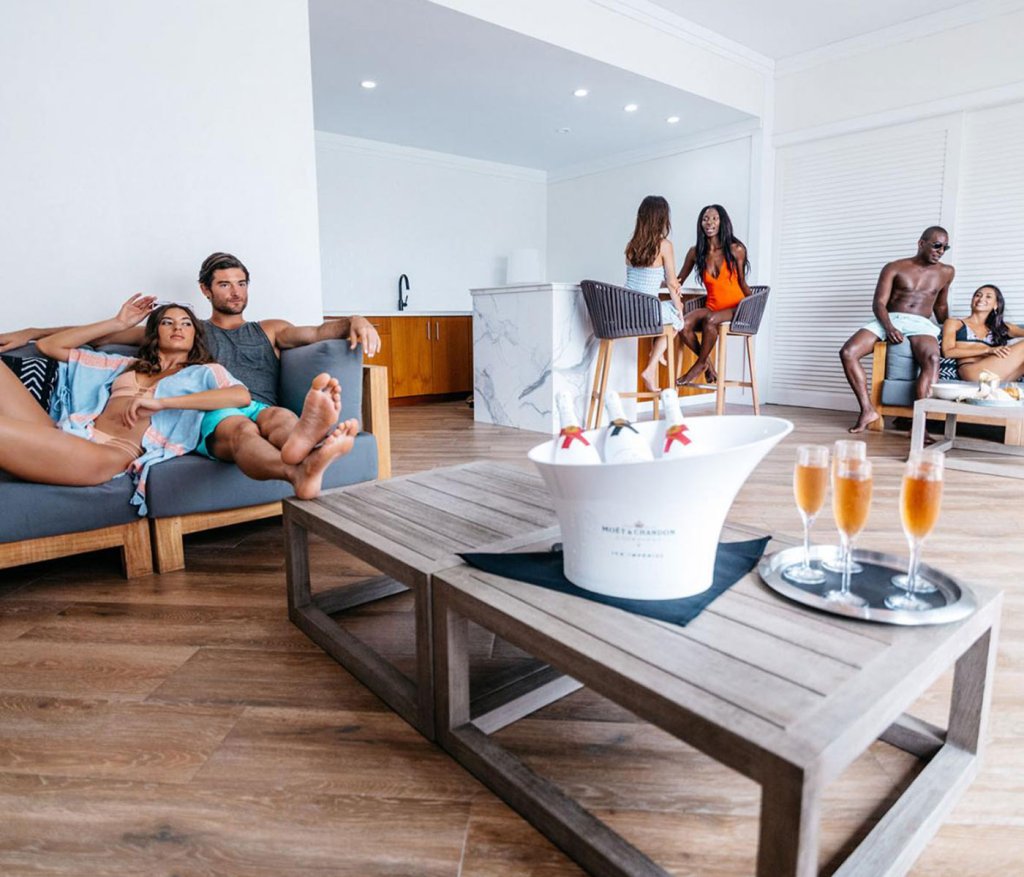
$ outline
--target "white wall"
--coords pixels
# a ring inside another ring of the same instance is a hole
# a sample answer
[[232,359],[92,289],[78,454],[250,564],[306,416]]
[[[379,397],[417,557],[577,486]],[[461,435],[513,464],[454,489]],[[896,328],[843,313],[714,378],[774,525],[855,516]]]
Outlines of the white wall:
[[0,38],[0,116],[3,130],[0,178],[0,273],[4,287],[0,327],[92,320],[113,312],[124,297],[136,290],[199,303],[195,280],[200,261],[213,250],[229,250],[245,260],[253,274],[251,317],[279,316],[306,323],[321,314],[316,191],[307,7],[306,0],[254,4],[246,0],[184,0],[160,4],[121,0],[5,0]]
[[906,121],[947,112],[1024,98],[1024,52],[1020,51],[1024,33],[1024,12],[1020,10],[932,33],[915,34],[915,30],[928,25],[928,20],[823,49],[802,58],[780,62],[776,82],[775,107],[775,132],[784,140],[795,132],[831,133],[827,127],[874,116],[877,124]]
[[320,232],[325,312],[386,314],[396,310],[398,277],[405,272],[410,278],[409,310],[472,310],[469,288],[504,285],[508,254],[516,248],[537,248],[543,267],[546,242],[546,176],[543,172],[317,131],[316,142],[320,211]]
[[[665,196],[672,208],[673,242],[679,269],[687,249],[695,243],[697,214],[708,203],[720,203],[728,210],[738,237],[747,240],[749,227],[751,135],[740,138],[642,162],[555,182],[549,186],[548,207],[548,263],[550,280],[574,282],[587,278],[622,284],[625,279],[624,249],[632,233],[639,202],[649,193]],[[758,257],[751,243],[750,257],[755,271]],[[694,286],[692,278],[683,285]]]

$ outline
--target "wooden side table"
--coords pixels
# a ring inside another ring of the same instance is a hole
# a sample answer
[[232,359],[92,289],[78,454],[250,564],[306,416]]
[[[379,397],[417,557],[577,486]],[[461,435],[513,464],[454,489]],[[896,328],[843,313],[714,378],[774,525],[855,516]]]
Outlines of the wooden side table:
[[[1024,456],[1024,449],[1019,440],[1024,428],[1024,406],[981,406],[968,403],[932,398],[928,398],[915,401],[911,439],[911,450],[921,450],[924,446],[928,415],[945,414],[944,438],[929,448],[942,452],[959,449],[1020,457]],[[959,416],[970,417],[973,423],[981,420],[1002,421],[1006,423],[1007,438],[1005,443],[956,436],[957,421]],[[1015,465],[1004,462],[958,459],[947,454],[945,465],[951,469],[1024,478],[1024,463]]]

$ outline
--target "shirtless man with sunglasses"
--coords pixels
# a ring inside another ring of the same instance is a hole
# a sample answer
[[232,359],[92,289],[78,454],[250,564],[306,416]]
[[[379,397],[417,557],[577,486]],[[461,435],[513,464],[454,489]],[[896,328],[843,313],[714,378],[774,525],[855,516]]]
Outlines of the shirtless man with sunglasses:
[[[916,398],[926,398],[937,373],[940,354],[938,340],[942,325],[948,317],[948,293],[955,274],[955,268],[940,261],[950,247],[946,229],[932,225],[922,233],[915,257],[892,261],[883,267],[875,291],[873,301],[874,320],[853,334],[840,350],[840,357],[846,377],[860,405],[860,415],[855,425],[848,430],[852,433],[862,432],[882,415],[871,405],[865,372],[859,360],[872,352],[875,343],[881,339],[897,345],[908,337],[913,356],[920,368],[916,389]],[[933,313],[938,323],[933,323],[930,318]]]

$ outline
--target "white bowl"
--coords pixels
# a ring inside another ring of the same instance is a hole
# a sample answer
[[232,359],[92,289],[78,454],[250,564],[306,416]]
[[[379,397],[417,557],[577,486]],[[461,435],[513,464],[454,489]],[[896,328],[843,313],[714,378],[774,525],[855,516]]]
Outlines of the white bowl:
[[[684,455],[647,462],[592,465],[552,463],[552,440],[528,452],[551,492],[562,533],[565,576],[579,587],[614,597],[656,600],[691,596],[707,590],[712,584],[715,557],[721,529],[737,492],[763,457],[794,428],[788,420],[762,416],[727,415],[687,418],[691,442]],[[664,421],[635,423],[637,429],[655,451]],[[586,431],[585,436],[602,452],[605,429]]]
[[979,388],[977,383],[957,381],[958,382],[939,382],[932,384],[931,391],[931,396],[938,399],[947,400],[955,400],[965,398],[973,398],[978,392]]

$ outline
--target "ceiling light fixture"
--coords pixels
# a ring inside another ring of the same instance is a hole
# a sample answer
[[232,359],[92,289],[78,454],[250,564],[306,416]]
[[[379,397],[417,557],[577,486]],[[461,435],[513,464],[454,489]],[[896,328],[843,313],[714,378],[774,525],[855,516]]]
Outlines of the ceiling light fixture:
[[377,83],[372,80],[364,80],[359,84],[365,89],[373,89],[377,87]]
[[588,89],[584,88],[578,88],[572,93],[576,97],[584,97],[588,95]]
[[672,124],[677,124],[680,120],[680,116],[671,116],[666,119],[666,123]]
[[631,103],[624,106],[624,111],[630,113],[634,112],[638,110],[638,105],[634,103]]

